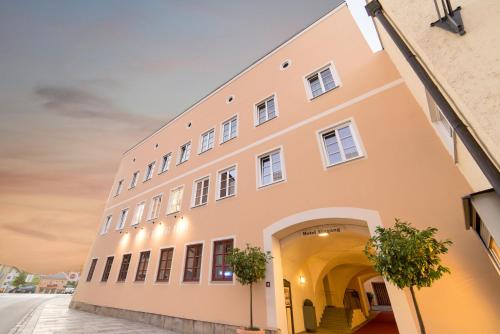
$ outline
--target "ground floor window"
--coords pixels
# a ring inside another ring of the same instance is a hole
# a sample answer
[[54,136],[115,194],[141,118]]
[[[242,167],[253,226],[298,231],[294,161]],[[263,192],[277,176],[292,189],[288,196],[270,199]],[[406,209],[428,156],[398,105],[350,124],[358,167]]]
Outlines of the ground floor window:
[[102,282],[106,282],[108,280],[112,265],[114,258],[115,257],[111,256],[107,258],[107,259],[103,273],[101,280]]
[[234,242],[232,239],[223,240],[215,241],[214,244],[213,263],[212,268],[212,281],[232,281],[233,278],[233,274],[231,269],[227,262],[227,256],[230,251],[233,247]]
[[124,282],[126,279],[131,259],[131,254],[124,254],[123,257],[117,281],[120,282]]
[[188,245],[186,249],[186,255],[184,273],[183,277],[183,281],[188,282],[197,282],[200,280],[201,262],[202,251],[203,245],[201,244],[195,244],[191,245]]
[[92,259],[91,265],[88,273],[86,281],[89,282],[90,282],[93,276],[94,271],[97,263],[97,259]]
[[150,255],[150,251],[145,251],[140,253],[140,255],[139,262],[136,274],[135,281],[145,281],[147,270]]
[[166,249],[162,249],[161,251],[159,264],[157,276],[157,281],[160,282],[168,282],[170,277],[174,248],[168,248]]

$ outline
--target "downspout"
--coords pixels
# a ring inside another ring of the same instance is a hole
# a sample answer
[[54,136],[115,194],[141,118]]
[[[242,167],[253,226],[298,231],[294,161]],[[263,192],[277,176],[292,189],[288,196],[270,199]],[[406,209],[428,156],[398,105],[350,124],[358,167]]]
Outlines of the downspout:
[[384,13],[381,5],[378,0],[373,0],[365,6],[369,16],[376,17],[385,29],[402,54],[421,81],[424,86],[440,109],[477,164],[480,169],[500,197],[500,172],[492,161],[470,132],[467,127],[458,116],[445,98],[414,54],[389,21]]

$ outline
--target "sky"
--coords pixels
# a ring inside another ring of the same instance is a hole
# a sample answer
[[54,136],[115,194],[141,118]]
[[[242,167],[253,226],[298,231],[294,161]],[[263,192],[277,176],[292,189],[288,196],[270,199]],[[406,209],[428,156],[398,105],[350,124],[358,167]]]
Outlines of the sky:
[[0,0],[0,263],[14,265],[29,272],[46,273],[80,270],[101,224],[101,216],[121,155],[124,151],[282,42],[335,7],[340,0],[209,1],[125,0],[84,0],[78,1],[56,0]]

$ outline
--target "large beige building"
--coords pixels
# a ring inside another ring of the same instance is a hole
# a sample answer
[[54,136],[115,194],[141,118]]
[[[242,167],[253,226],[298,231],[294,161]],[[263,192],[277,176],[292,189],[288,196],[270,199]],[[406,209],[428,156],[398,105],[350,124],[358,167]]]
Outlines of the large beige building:
[[243,71],[124,154],[103,214],[103,223],[92,247],[72,304],[75,308],[139,320],[184,333],[223,333],[248,324],[248,289],[237,284],[225,261],[225,255],[231,247],[243,247],[248,243],[262,247],[273,256],[265,280],[254,289],[255,323],[271,332],[298,333],[305,330],[302,307],[306,299],[313,301],[317,323],[329,327],[325,319],[332,310],[342,310],[347,330],[365,322],[372,310],[366,292],[374,293],[377,306],[390,304],[400,333],[418,333],[417,322],[409,293],[383,283],[362,252],[366,242],[377,226],[391,226],[396,217],[410,221],[419,228],[438,227],[440,238],[450,238],[455,243],[443,260],[452,271],[429,288],[416,292],[428,333],[479,333],[497,333],[500,325],[497,315],[500,304],[497,265],[479,237],[465,229],[462,197],[478,189],[457,165],[453,155],[405,78],[401,75],[387,51],[374,49],[358,16],[350,11],[354,6],[341,5]]

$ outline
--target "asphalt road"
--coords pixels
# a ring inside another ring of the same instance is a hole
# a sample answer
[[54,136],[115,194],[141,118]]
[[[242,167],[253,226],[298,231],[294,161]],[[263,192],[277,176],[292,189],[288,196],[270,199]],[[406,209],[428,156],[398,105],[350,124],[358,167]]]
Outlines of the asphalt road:
[[42,294],[12,294],[0,293],[0,334],[6,334],[28,313],[42,303],[58,295]]

